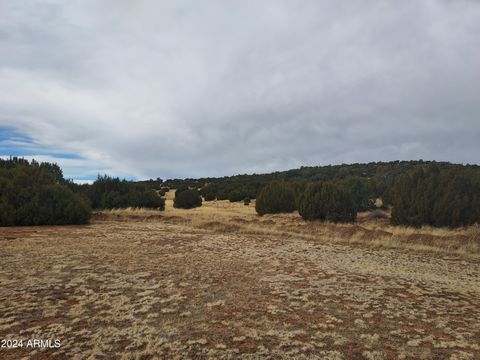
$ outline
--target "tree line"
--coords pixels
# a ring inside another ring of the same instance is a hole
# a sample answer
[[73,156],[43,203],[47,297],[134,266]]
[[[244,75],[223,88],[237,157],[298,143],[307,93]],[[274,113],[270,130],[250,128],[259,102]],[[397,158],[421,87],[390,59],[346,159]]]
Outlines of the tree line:
[[165,206],[165,200],[154,190],[148,186],[107,176],[98,176],[97,180],[91,185],[78,185],[65,179],[62,171],[58,165],[46,162],[40,163],[34,160],[30,161],[15,157],[8,159],[0,159],[0,226],[56,225],[71,224],[84,224],[90,221],[92,209],[106,209],[132,207],[145,207],[163,210]]
[[355,199],[351,190],[347,187],[346,183],[330,181],[322,182],[314,182],[309,184],[304,187],[303,191],[297,192],[293,183],[277,181],[269,184],[261,191],[256,200],[256,212],[260,215],[280,213],[289,213],[297,210],[304,220],[316,220],[336,222],[353,222],[356,218],[359,207],[359,203],[355,203]]
[[78,192],[89,199],[93,209],[104,209],[125,208],[129,207],[140,208],[140,207],[164,210],[165,206],[165,200],[151,187],[145,184],[122,180],[117,177],[112,177],[105,175],[99,175],[92,185],[75,186]]
[[0,226],[52,225],[57,224],[83,224],[89,221],[91,214],[90,204],[87,199],[71,190],[69,182],[64,179],[62,171],[58,165],[43,162],[29,161],[18,158],[11,158],[7,160],[0,159]]
[[[399,175],[387,188],[382,199],[385,207],[391,207],[391,224],[418,227],[425,225],[437,227],[453,227],[468,226],[480,222],[480,169],[476,166],[463,166],[459,165],[443,167],[436,163],[430,163],[423,165],[418,165],[403,174]],[[308,184],[300,194],[295,192],[295,184],[287,182],[273,182],[264,188],[257,197],[256,210],[259,215],[270,213],[288,213],[296,209],[305,220],[325,220],[335,222],[351,222],[356,219],[358,211],[371,210],[375,208],[374,199],[375,193],[370,182],[357,178],[348,178],[341,180],[317,181]]]
[[[168,179],[162,182],[162,186],[174,189],[185,188],[195,188],[200,190],[205,201],[219,200],[242,201],[247,198],[254,199],[267,184],[277,181],[283,181],[296,184],[297,187],[314,182],[336,181],[352,179],[368,181],[371,188],[377,198],[382,198],[388,188],[392,186],[397,177],[408,172],[418,166],[427,166],[431,164],[437,164],[442,170],[456,165],[445,162],[433,162],[420,160],[416,161],[373,162],[364,164],[347,164],[307,167],[264,174],[239,175],[214,178],[204,178]],[[149,180],[153,184],[157,180]]]
[[480,222],[480,167],[473,165],[457,165],[448,163],[415,161],[398,161],[394,162],[311,167],[267,174],[240,175],[231,177],[195,179],[151,180],[134,182],[104,175],[100,176],[91,184],[79,185],[64,179],[62,171],[58,165],[15,158],[5,160],[0,159],[0,226],[55,224],[81,224],[89,221],[92,209],[106,209],[132,207],[143,207],[161,210],[165,208],[164,194],[171,189],[176,189],[174,206],[178,208],[194,208],[202,205],[202,201],[227,200],[234,202],[241,201],[248,205],[251,199],[256,199],[256,210],[259,215],[297,211],[306,220],[323,220],[335,222],[350,222],[355,220],[358,212],[376,209],[375,200],[381,198],[386,208],[390,208],[394,225],[452,227],[465,226]]
[[404,175],[398,177],[395,182],[386,193],[385,200],[392,204],[392,223],[396,225],[406,225],[418,227],[425,225],[437,227],[454,227],[467,226],[476,223],[480,223],[480,174],[477,168],[458,166],[442,170],[439,166],[433,164],[426,167],[418,167]]

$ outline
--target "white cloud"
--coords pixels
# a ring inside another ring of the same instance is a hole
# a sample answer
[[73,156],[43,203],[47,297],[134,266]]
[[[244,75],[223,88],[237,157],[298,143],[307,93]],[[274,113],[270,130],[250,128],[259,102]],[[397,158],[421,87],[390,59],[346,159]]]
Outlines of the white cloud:
[[12,1],[3,1],[0,17],[0,87],[5,90],[0,99],[0,125],[13,126],[39,143],[64,149],[84,157],[89,168],[80,167],[71,174],[105,169],[115,174],[143,177],[197,176],[269,171],[310,164],[422,158],[463,162],[478,162],[480,126],[480,39],[480,2],[464,0],[454,1],[440,0],[391,2],[379,1],[261,1],[226,2],[222,1],[101,1]]

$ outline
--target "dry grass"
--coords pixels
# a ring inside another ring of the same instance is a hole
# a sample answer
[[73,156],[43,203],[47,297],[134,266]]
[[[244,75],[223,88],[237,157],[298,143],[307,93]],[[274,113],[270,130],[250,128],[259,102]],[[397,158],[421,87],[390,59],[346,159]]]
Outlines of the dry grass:
[[419,229],[399,226],[393,226],[389,224],[389,215],[385,213],[381,216],[373,216],[369,213],[361,213],[356,224],[340,224],[313,222],[304,222],[297,213],[276,215],[268,215],[260,217],[256,214],[254,200],[250,206],[245,206],[241,203],[231,203],[227,201],[218,201],[204,202],[202,207],[188,210],[173,208],[173,198],[174,191],[167,192],[166,211],[160,214],[155,211],[143,209],[124,209],[114,210],[97,215],[97,219],[133,220],[137,219],[143,221],[162,219],[167,222],[176,223],[228,233],[234,231],[239,233],[255,235],[274,235],[294,237],[324,242],[331,242],[418,251],[425,251],[436,252],[469,258],[480,258],[480,226],[476,225],[466,228],[455,229],[424,227]]
[[0,228],[2,259],[0,266],[0,338],[20,338],[61,339],[61,349],[0,349],[0,359],[165,359],[205,359],[472,359],[480,359],[480,264],[477,247],[470,256],[462,242],[467,239],[478,246],[478,227],[456,230],[395,228],[381,220],[375,221],[362,216],[355,225],[305,223],[295,214],[257,217],[252,206],[222,202],[206,202],[202,208],[190,210],[173,209],[169,198],[166,212],[138,209],[116,210],[97,214],[91,226]]

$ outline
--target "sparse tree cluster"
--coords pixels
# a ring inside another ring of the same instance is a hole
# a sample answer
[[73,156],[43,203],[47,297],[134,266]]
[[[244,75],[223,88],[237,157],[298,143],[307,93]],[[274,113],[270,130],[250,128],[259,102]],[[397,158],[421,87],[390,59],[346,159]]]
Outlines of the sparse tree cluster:
[[247,184],[237,183],[220,183],[214,184],[217,190],[216,197],[219,200],[228,200],[231,202],[238,202],[242,201],[247,197],[253,199],[256,197],[259,190],[255,184]]
[[480,167],[473,165],[464,166],[447,163],[416,161],[402,161],[303,168],[268,174],[241,175],[221,178],[163,180],[159,178],[135,182],[100,175],[92,185],[77,185],[64,179],[61,169],[55,164],[32,162],[23,159],[13,158],[9,160],[0,160],[0,226],[18,225],[65,224],[81,224],[89,221],[91,209],[106,209],[132,207],[142,207],[165,210],[164,194],[172,188],[176,189],[174,203],[175,208],[194,208],[202,205],[202,195],[205,201],[226,200],[250,205],[250,199],[256,199],[255,208],[259,215],[291,212],[297,209],[304,220],[321,220],[336,222],[350,222],[356,220],[357,212],[375,210],[375,199],[381,197],[385,209],[392,208],[391,222],[396,225],[420,226],[424,225],[458,227],[480,222]]
[[[418,165],[425,165],[432,163],[420,160],[421,161],[407,161],[375,162],[364,164],[349,164],[308,167],[266,174],[240,175],[219,178],[181,179],[172,179],[164,181],[162,185],[177,189],[184,187],[200,189],[202,195],[206,201],[215,200],[224,200],[241,201],[247,196],[251,199],[255,199],[261,190],[268,184],[274,181],[285,181],[294,185],[297,198],[302,194],[306,184],[321,181],[346,181],[350,182],[356,179],[358,190],[352,189],[352,194],[357,205],[359,211],[371,209],[373,199],[383,197],[386,190],[391,187],[396,178],[412,169]],[[447,168],[453,165],[448,163],[436,163],[443,168]],[[366,199],[364,196],[366,192],[370,193]],[[243,193],[242,198],[238,193]],[[358,191],[362,194],[360,198]]]
[[302,192],[298,191],[304,187],[296,185],[292,183],[282,182],[272,182],[263,189],[258,196],[256,202],[256,210],[259,215],[291,212],[298,208],[300,215],[306,220],[325,220],[335,222],[351,222],[356,219],[357,211],[357,206],[350,190],[344,182],[317,182],[308,184]]
[[98,176],[97,180],[92,185],[87,187],[85,193],[89,198],[94,209],[108,209],[132,207],[139,208],[149,208],[153,209],[164,210],[165,206],[165,200],[154,190],[148,186],[140,183],[136,183],[111,177],[106,176]]

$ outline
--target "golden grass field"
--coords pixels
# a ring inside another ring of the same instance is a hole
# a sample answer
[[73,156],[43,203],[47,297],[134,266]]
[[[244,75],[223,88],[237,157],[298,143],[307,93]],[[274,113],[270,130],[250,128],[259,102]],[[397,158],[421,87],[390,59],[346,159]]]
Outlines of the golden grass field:
[[173,209],[170,197],[165,212],[129,209],[97,213],[91,225],[77,226],[0,228],[1,261],[0,270],[0,339],[60,339],[61,347],[57,349],[0,349],[0,359],[265,359],[480,359],[480,231],[478,226],[459,230],[398,228],[390,226],[387,219],[376,220],[363,213],[356,224],[341,225],[304,222],[297,214],[256,216],[254,206],[222,201],[205,203],[201,208],[190,210]]

